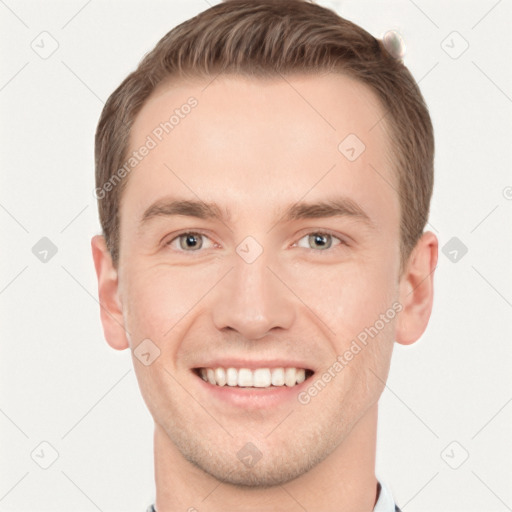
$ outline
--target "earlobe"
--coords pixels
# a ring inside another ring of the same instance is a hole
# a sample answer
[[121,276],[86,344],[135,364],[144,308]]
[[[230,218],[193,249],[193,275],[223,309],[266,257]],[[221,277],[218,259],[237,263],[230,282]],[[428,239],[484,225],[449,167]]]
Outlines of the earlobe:
[[438,255],[438,239],[432,232],[425,232],[420,239],[412,252],[400,282],[400,299],[403,309],[397,319],[396,334],[396,341],[401,344],[408,345],[418,340],[425,330],[431,315],[433,300],[433,286],[434,272],[437,265]]
[[118,350],[122,350],[129,347],[129,342],[124,325],[124,320],[122,310],[122,305],[118,296],[118,274],[116,269],[113,265],[111,256],[103,236],[98,235],[91,238],[91,244],[92,252],[98,283],[98,294],[100,306],[100,315],[105,337],[110,346]]

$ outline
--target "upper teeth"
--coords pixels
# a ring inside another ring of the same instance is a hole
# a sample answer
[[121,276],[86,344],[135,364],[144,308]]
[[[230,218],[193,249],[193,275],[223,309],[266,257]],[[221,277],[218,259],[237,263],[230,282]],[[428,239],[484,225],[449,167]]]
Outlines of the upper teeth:
[[253,370],[245,368],[236,369],[230,368],[225,369],[220,367],[218,368],[201,368],[200,372],[202,379],[213,385],[223,386],[227,384],[228,386],[251,387],[258,387],[281,386],[285,385],[290,387],[301,383],[305,380],[305,369],[291,368],[260,368]]

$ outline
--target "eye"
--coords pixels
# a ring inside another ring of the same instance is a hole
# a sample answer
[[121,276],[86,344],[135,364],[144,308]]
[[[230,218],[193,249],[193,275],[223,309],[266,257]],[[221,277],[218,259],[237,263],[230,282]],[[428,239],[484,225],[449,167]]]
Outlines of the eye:
[[210,247],[204,247],[209,248],[213,247],[213,243],[209,240],[207,236],[201,233],[197,232],[185,232],[178,235],[168,242],[167,241],[165,245],[170,247],[175,250],[179,252],[195,252],[203,248],[205,244],[204,240],[208,240],[210,243]]
[[[306,235],[300,239],[297,243],[298,247],[302,247],[316,249],[323,251],[330,249],[331,247],[339,245],[344,243],[341,239],[329,233],[323,232],[315,232]],[[304,240],[306,245],[300,243]],[[337,241],[339,243],[333,243],[333,241]]]

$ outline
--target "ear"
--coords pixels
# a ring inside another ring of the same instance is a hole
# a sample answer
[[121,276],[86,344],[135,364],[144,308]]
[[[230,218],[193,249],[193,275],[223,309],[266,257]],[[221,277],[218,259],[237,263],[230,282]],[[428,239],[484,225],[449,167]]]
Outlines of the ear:
[[438,254],[438,239],[432,232],[425,232],[419,240],[412,252],[400,280],[400,302],[404,306],[397,319],[396,340],[399,344],[408,345],[416,342],[426,329],[432,311],[433,297],[433,287],[434,271],[437,266]]
[[118,274],[116,269],[113,265],[111,256],[103,236],[98,235],[91,238],[91,243],[92,253],[98,281],[98,292],[100,307],[100,315],[105,337],[110,346],[118,350],[122,350],[129,347],[129,342],[124,325],[124,321],[122,311],[122,305],[118,296]]

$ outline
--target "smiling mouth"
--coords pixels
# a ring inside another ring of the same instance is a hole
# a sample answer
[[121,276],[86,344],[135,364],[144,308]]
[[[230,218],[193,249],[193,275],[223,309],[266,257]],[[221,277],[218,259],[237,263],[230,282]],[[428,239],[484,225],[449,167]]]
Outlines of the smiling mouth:
[[314,372],[312,370],[301,368],[258,368],[253,370],[246,368],[226,368],[219,367],[215,368],[198,368],[194,369],[194,373],[205,381],[212,385],[221,387],[224,386],[246,388],[261,388],[284,387],[282,386],[292,387],[300,384],[312,376]]

